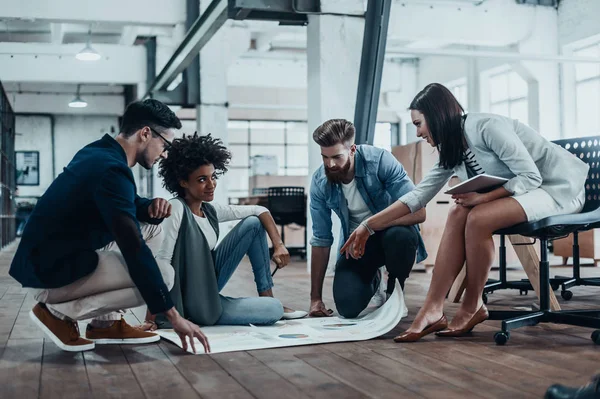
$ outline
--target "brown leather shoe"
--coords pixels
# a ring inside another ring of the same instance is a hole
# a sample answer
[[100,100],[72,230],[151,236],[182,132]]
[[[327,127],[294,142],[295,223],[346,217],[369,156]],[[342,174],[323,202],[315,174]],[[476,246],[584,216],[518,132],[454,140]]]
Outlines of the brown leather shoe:
[[463,336],[472,331],[477,324],[481,323],[489,318],[489,313],[484,304],[473,316],[469,321],[466,326],[460,329],[449,329],[441,331],[436,332],[436,335],[440,337],[459,337]]
[[442,330],[448,327],[447,317],[443,314],[439,320],[434,323],[427,326],[420,332],[405,332],[394,338],[394,342],[415,342],[425,336],[434,332]]
[[105,328],[95,328],[88,324],[86,331],[86,337],[97,344],[139,344],[156,342],[160,340],[160,336],[158,334],[142,331],[127,324],[123,318],[120,320],[114,322],[111,327]]
[[91,350],[95,348],[95,343],[81,337],[77,323],[69,320],[61,320],[50,313],[45,304],[37,303],[29,314],[33,322],[62,350],[72,352]]

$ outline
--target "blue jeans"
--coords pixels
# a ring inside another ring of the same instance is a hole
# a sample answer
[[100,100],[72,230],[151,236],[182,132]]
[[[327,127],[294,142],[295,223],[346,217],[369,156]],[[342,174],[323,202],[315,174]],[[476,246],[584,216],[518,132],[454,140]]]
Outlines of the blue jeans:
[[[221,291],[229,280],[245,255],[249,256],[258,292],[262,292],[274,287],[270,272],[270,260],[265,230],[257,216],[250,216],[240,221],[215,249],[215,266],[219,291]],[[268,297],[232,298],[221,295],[222,313],[215,325],[270,325],[281,319],[283,312],[283,307],[280,301],[274,298]]]

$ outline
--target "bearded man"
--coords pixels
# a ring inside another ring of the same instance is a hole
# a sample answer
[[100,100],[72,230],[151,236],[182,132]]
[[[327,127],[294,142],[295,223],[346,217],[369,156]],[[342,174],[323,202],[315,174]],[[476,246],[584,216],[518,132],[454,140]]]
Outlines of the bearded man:
[[[389,151],[372,146],[355,144],[355,126],[345,119],[332,119],[322,124],[313,132],[313,139],[320,147],[323,163],[313,175],[310,192],[310,206],[313,234],[310,243],[312,248],[311,265],[311,316],[330,316],[333,312],[326,308],[322,300],[323,282],[333,242],[331,211],[335,212],[341,221],[341,245],[345,242],[352,232],[372,215],[383,210],[415,187],[402,166]],[[423,261],[427,256],[417,225],[425,220],[426,214],[424,209],[393,221],[383,230],[373,232],[362,256],[358,258],[339,256],[336,264],[333,288],[334,301],[339,315],[348,318],[355,318],[366,308],[373,297],[382,293],[383,284],[381,268],[385,265],[389,275],[398,280],[402,288],[415,262]]]

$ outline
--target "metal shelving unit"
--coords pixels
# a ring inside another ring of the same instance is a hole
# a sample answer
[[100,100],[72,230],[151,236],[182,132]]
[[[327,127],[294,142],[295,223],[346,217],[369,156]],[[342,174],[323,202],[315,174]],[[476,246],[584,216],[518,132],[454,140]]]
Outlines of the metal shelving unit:
[[16,235],[15,214],[16,209],[14,199],[16,186],[15,182],[16,178],[15,167],[15,115],[9,102],[5,90],[0,82],[0,189],[0,246],[3,247],[10,243],[14,240]]

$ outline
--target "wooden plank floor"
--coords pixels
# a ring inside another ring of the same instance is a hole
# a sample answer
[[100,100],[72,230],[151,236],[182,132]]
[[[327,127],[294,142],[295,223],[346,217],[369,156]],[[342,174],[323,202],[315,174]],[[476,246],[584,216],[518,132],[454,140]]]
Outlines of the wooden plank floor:
[[[503,347],[495,346],[492,334],[499,329],[499,322],[489,321],[477,327],[471,336],[458,339],[439,339],[432,336],[413,344],[396,344],[390,339],[408,326],[424,299],[432,275],[414,271],[407,283],[405,294],[410,315],[386,336],[370,341],[284,348],[199,356],[187,355],[170,343],[130,346],[99,346],[95,351],[75,354],[61,351],[29,322],[28,312],[34,304],[32,296],[7,275],[14,249],[14,245],[0,252],[0,398],[188,398],[476,398],[540,398],[548,386],[556,382],[577,385],[581,384],[600,369],[600,349],[591,342],[589,329],[552,325],[523,328],[512,333],[509,343]],[[288,306],[304,309],[308,306],[309,280],[305,263],[296,262],[276,275],[275,294]],[[254,295],[254,285],[249,264],[244,261],[223,293],[230,295]],[[501,291],[490,295],[488,307],[493,308],[510,308],[533,305],[535,295],[521,296],[515,291]],[[573,288],[574,298],[568,303],[559,298],[564,308],[598,306],[600,292],[592,287]],[[331,292],[332,278],[326,278],[325,297],[327,306],[333,307]],[[144,308],[137,308],[126,315],[130,322],[144,316]],[[554,267],[551,274],[570,274],[570,269]],[[600,270],[584,268],[584,275],[600,275]],[[509,271],[509,278],[525,277],[521,271]],[[447,313],[452,316],[458,305],[448,304]]]

